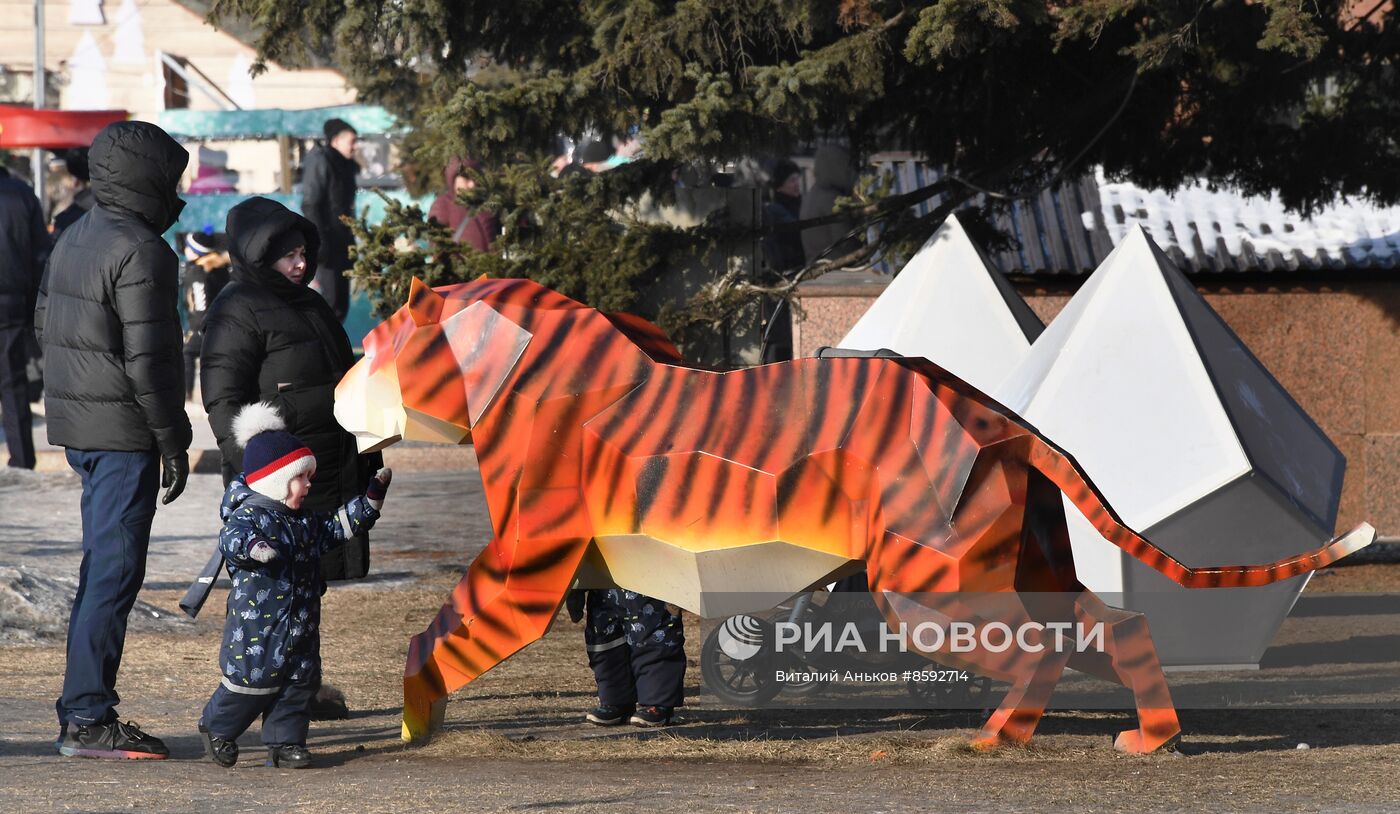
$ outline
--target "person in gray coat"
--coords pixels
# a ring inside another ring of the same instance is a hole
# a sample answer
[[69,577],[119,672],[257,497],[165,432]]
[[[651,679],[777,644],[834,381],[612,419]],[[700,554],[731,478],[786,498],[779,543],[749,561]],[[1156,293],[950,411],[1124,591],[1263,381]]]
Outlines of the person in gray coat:
[[166,489],[162,502],[168,504],[182,493],[189,470],[190,423],[185,411],[178,295],[178,258],[161,236],[177,219],[184,204],[176,193],[189,153],[160,128],[147,122],[127,121],[107,125],[95,138],[89,153],[94,208],[65,231],[54,249],[38,293],[36,324],[47,362],[45,402],[49,442],[63,448],[82,485],[83,557],[68,627],[66,668],[62,693],[56,704],[61,732],[59,751],[68,756],[111,758],[165,758],[169,753],[162,741],[117,718],[116,679],[122,656],[127,618],[143,582],[148,545],[159,486]]
[[[814,157],[814,182],[801,201],[800,220],[807,220],[833,214],[837,198],[850,196],[853,192],[856,175],[848,150],[838,145],[826,144],[818,148]],[[807,262],[812,262],[819,258],[834,259],[855,250],[859,244],[857,240],[846,237],[854,225],[849,219],[807,228],[802,231],[802,246]]]

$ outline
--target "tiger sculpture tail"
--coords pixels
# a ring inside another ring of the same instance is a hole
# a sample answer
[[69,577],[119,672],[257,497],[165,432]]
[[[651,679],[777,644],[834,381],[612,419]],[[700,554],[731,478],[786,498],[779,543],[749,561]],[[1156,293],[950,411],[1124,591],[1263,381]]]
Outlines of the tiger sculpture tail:
[[1266,564],[1227,566],[1188,567],[1126,526],[1084,474],[1067,455],[1039,438],[1030,453],[1030,464],[1059,487],[1104,538],[1149,567],[1187,588],[1257,587],[1318,570],[1366,547],[1374,540],[1375,529],[1365,522],[1314,550]]

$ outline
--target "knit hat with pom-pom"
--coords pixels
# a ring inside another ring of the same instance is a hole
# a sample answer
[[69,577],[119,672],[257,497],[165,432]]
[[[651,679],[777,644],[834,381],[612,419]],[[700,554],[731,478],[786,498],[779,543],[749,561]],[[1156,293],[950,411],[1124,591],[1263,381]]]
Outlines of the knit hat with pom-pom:
[[316,461],[313,453],[300,439],[288,432],[284,421],[273,405],[267,402],[249,404],[237,413],[233,422],[233,431],[236,442],[244,448],[244,463],[245,481],[249,487],[258,493],[278,501],[284,501],[289,495],[290,481],[301,473],[312,474],[316,469]]

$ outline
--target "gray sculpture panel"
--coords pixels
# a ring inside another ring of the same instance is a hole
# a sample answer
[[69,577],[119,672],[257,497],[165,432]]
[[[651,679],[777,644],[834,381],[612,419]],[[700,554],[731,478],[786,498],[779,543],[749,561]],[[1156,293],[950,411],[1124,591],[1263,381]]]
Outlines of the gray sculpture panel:
[[1164,274],[1165,279],[1246,454],[1254,468],[1265,473],[1326,532],[1311,542],[1330,537],[1335,525],[1346,461],[1341,452],[1212,308],[1199,295],[1182,274]]
[[[1170,666],[1257,665],[1308,577],[1302,576],[1263,587],[1191,590],[1182,587],[1137,561],[1129,559],[1124,574],[1124,607],[1146,613],[1162,664]],[[1271,479],[1256,471],[1214,492],[1147,530],[1146,537],[1189,566],[1226,565],[1276,560],[1314,547],[1331,534],[1320,529]]]

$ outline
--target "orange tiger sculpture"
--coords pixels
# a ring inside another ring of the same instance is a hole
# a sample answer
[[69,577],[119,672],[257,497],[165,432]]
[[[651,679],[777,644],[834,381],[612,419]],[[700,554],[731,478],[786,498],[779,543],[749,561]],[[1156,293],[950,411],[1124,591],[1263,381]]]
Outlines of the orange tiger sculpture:
[[758,590],[786,597],[863,567],[877,604],[892,626],[916,616],[900,598],[927,592],[1054,592],[1072,597],[1062,615],[1104,625],[1104,652],[976,652],[941,658],[1013,685],[978,737],[978,745],[1029,739],[1065,666],[1120,682],[1133,691],[1140,725],[1117,736],[1116,747],[1137,753],[1173,743],[1180,726],[1143,615],[1110,608],[1076,579],[1060,494],[1065,494],[1105,538],[1182,585],[1201,588],[1261,585],[1322,567],[1370,543],[1375,532],[1366,524],[1310,553],[1264,565],[1189,568],[1126,527],[1071,457],[992,399],[927,360],[871,358],[804,359],[724,373],[690,369],[657,328],[635,317],[603,314],[528,280],[484,280],[433,290],[415,280],[406,305],[364,339],[366,354],[337,388],[336,418],[370,450],[403,438],[474,444],[496,535],[471,565],[431,625],[411,641],[404,677],[404,740],[425,739],[440,723],[447,696],[544,634],[580,572],[705,613],[707,593]]

